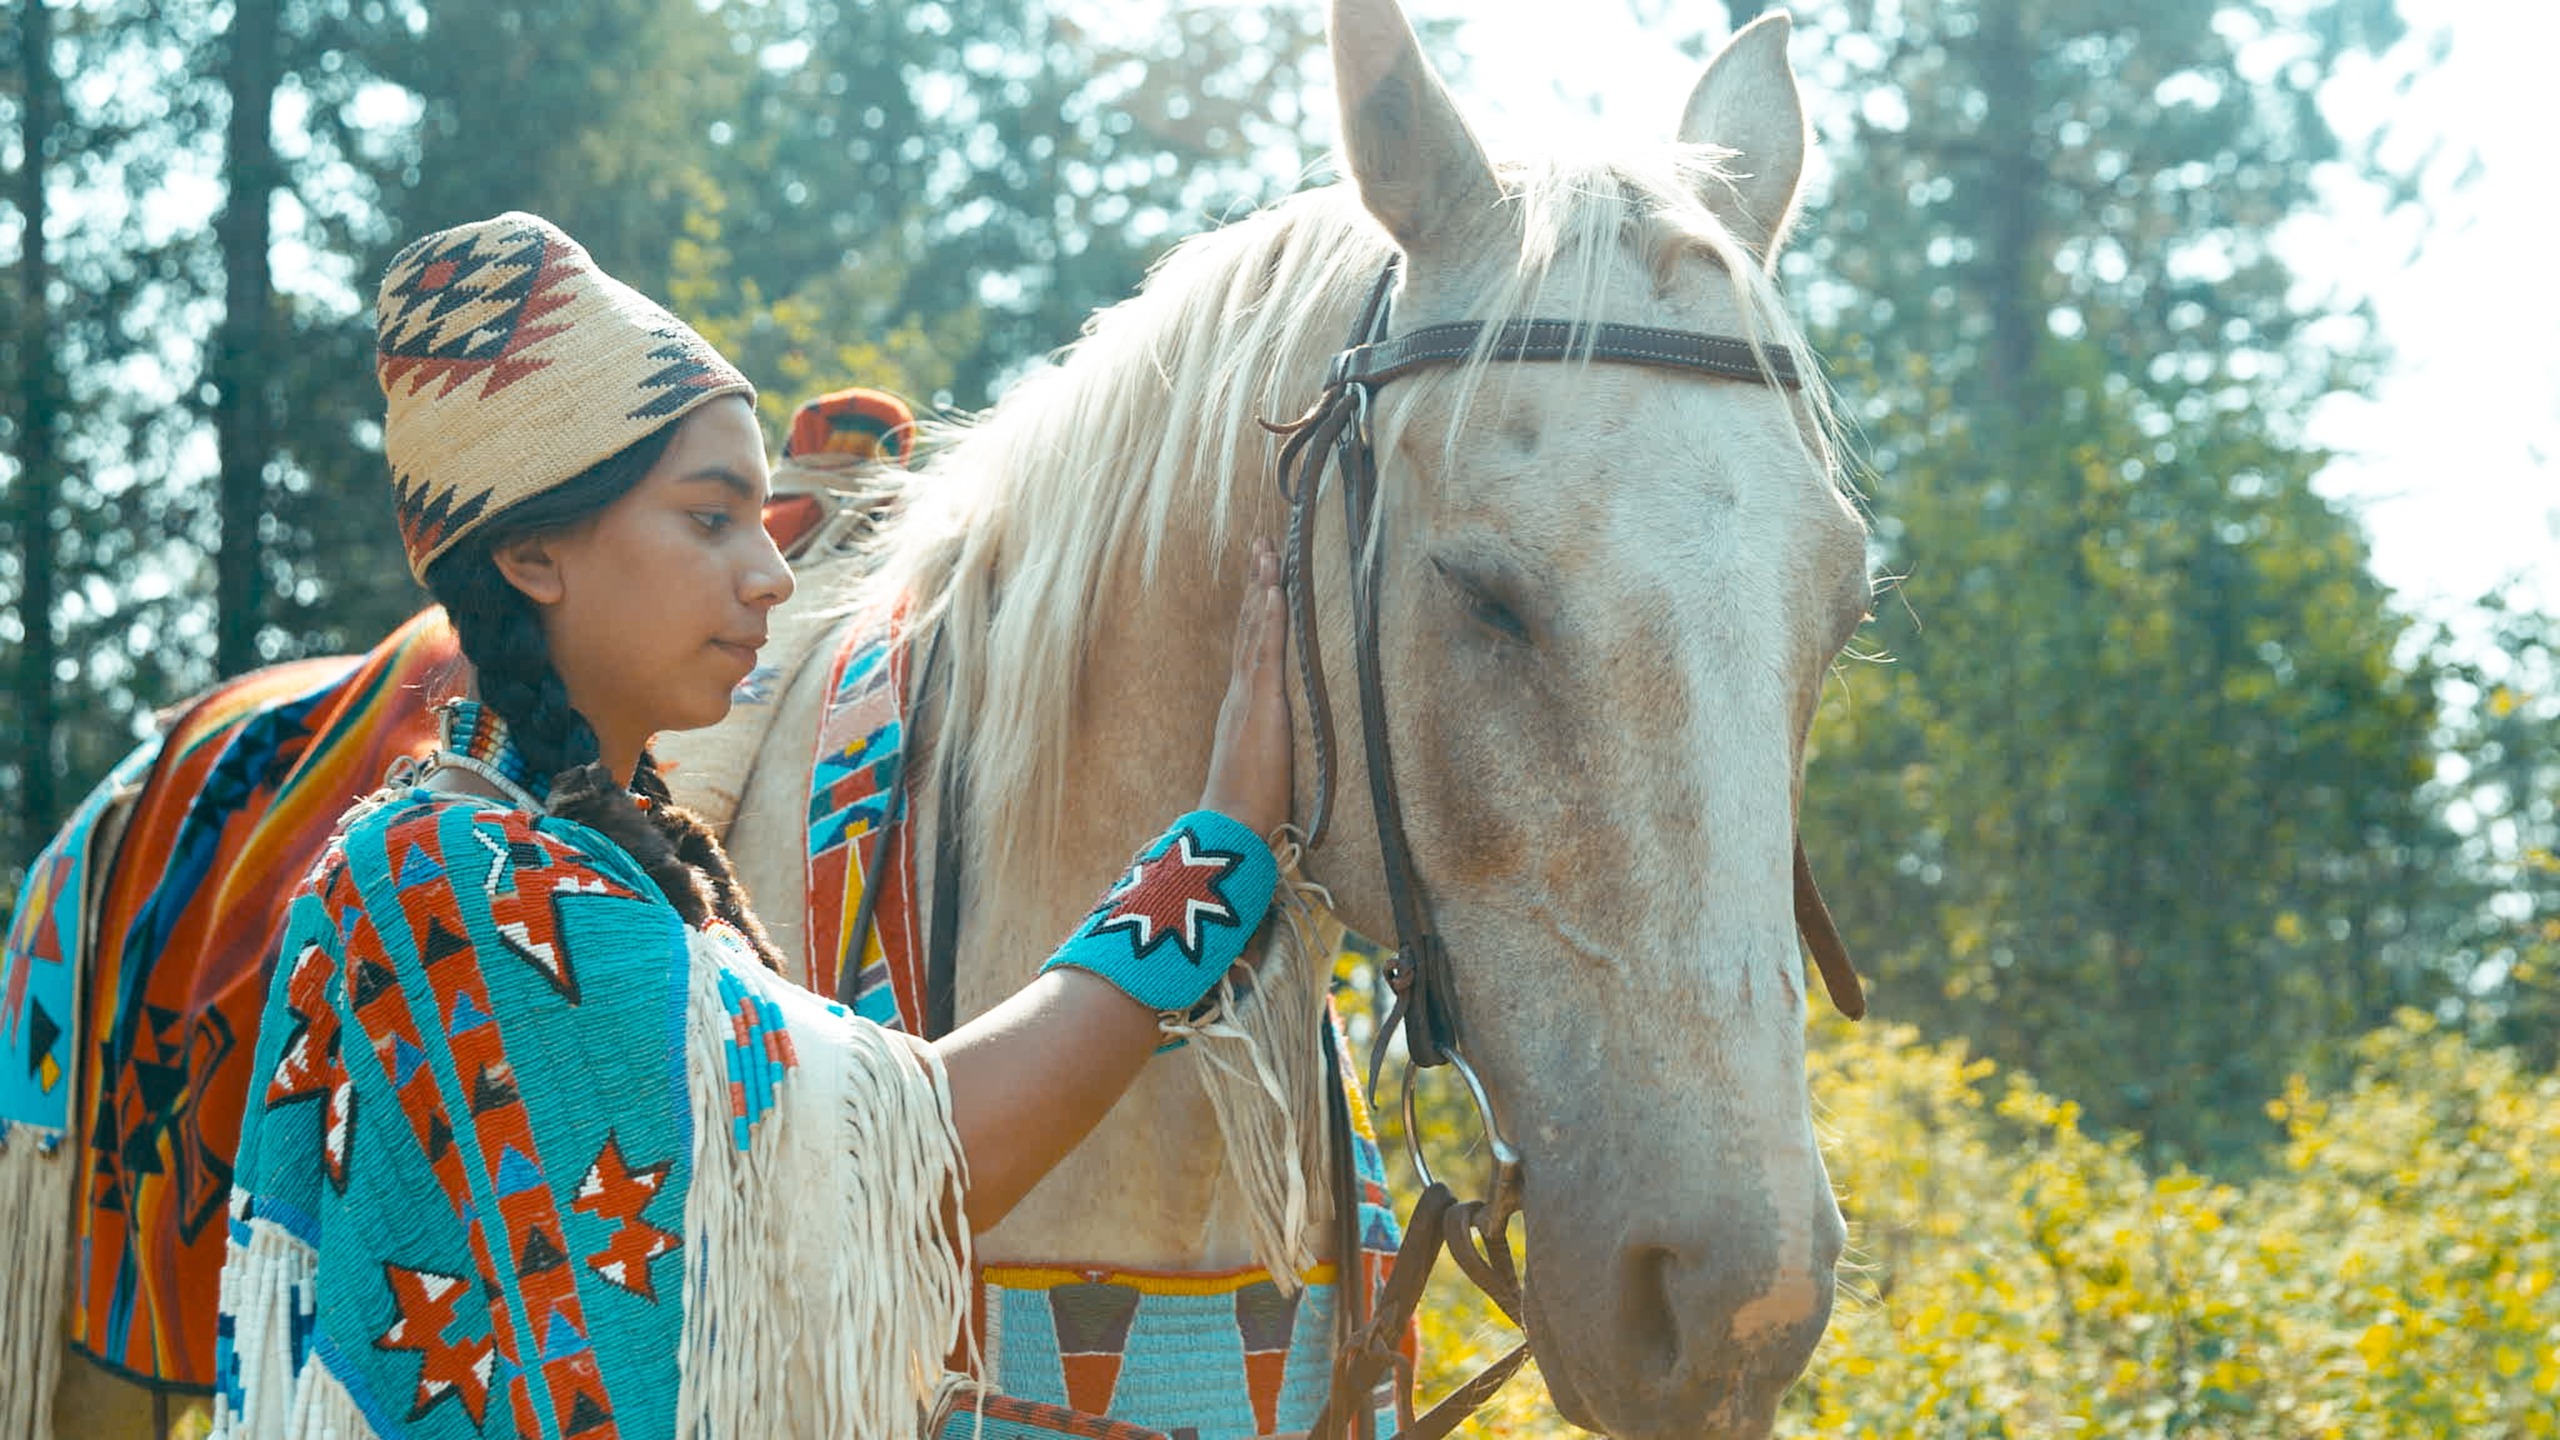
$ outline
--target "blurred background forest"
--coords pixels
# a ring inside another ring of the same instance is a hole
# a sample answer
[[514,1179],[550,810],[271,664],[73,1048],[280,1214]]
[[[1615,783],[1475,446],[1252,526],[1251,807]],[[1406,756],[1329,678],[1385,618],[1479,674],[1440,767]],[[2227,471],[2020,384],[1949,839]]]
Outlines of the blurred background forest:
[[[1820,1434],[2560,1434],[2560,1195],[2560,621],[2494,588],[2452,614],[2408,605],[2376,576],[2360,521],[2318,489],[2317,408],[2372,388],[2394,358],[2363,300],[2304,282],[2275,240],[2343,174],[2408,212],[2427,163],[2331,124],[2320,91],[2344,70],[2410,79],[2438,51],[2386,0],[1796,0],[1797,48],[1828,166],[1786,273],[1855,424],[1886,588],[1817,725],[1804,834],[1889,1028],[1818,1027],[1816,1080],[1865,1271],[1788,1423]],[[799,397],[850,382],[974,408],[1134,284],[1163,247],[1322,174],[1332,107],[1314,0],[79,0],[18,0],[4,21],[0,324],[0,898],[63,814],[163,706],[220,676],[293,655],[364,648],[422,602],[398,555],[382,473],[368,311],[374,279],[405,237],[507,208],[539,209],[742,361],[777,421]],[[1630,7],[1653,44],[1701,56],[1764,0],[1598,0]],[[1442,6],[1421,13],[1462,104],[1473,63]],[[1436,1356],[1468,1354],[1474,1316],[1454,1303],[1433,1320]]]

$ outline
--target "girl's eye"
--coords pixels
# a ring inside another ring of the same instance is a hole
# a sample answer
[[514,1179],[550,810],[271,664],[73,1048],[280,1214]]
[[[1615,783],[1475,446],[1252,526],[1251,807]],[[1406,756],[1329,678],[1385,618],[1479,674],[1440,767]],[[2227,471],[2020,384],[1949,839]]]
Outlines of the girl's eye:
[[726,530],[732,523],[732,517],[725,511],[693,511],[693,517],[708,533],[718,534]]

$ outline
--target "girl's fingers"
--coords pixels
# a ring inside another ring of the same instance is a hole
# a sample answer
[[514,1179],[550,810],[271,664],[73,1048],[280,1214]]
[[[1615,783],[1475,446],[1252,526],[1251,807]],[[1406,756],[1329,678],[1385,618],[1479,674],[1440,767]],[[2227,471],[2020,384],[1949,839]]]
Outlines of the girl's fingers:
[[1276,683],[1286,638],[1286,630],[1282,591],[1274,584],[1262,590],[1263,598],[1260,641],[1257,651],[1257,664],[1270,670]]
[[1251,577],[1244,590],[1232,658],[1233,672],[1243,674],[1255,660],[1261,640],[1263,609],[1261,602],[1264,583],[1264,542],[1257,539],[1252,552]]
[[1266,835],[1287,818],[1291,740],[1283,674],[1287,629],[1277,553],[1267,540],[1256,541],[1232,647],[1230,682],[1213,733],[1210,771],[1203,793],[1204,808],[1221,810]]
[[1243,598],[1231,661],[1233,672],[1240,675],[1261,664],[1272,642],[1270,617],[1273,611],[1271,597],[1278,582],[1277,556],[1266,539],[1256,539],[1252,553],[1252,574]]

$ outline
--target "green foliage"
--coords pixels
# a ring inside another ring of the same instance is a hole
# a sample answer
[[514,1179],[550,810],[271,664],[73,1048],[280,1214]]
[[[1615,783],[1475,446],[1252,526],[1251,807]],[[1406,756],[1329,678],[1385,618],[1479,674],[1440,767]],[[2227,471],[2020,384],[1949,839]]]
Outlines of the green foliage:
[[694,200],[675,248],[666,298],[716,347],[762,381],[757,405],[768,432],[779,437],[800,400],[859,378],[861,383],[910,397],[946,392],[952,380],[951,355],[972,349],[981,328],[975,308],[939,318],[930,330],[918,316],[896,312],[900,275],[886,260],[813,276],[792,294],[768,299],[754,277],[738,274],[723,223],[725,196],[710,176],[696,175]]
[[2510,609],[2493,596],[2483,602],[2478,618],[2486,628],[2448,679],[2456,702],[2445,736],[2446,811],[2461,840],[2461,870],[2475,901],[2453,935],[2473,958],[2480,980],[2465,991],[2471,1021],[2484,1032],[2516,1047],[2539,1069],[2560,1063],[2560,617]]
[[1922,1046],[1907,1029],[1819,1046],[1815,1082],[1839,1132],[1827,1150],[1870,1264],[1874,1300],[1844,1316],[1790,1405],[1795,1434],[2008,1434],[2521,1437],[2560,1434],[2560,1296],[2552,1291],[2559,1198],[2547,1183],[2548,1158],[2560,1136],[2560,1081],[2522,1071],[2509,1053],[2475,1049],[2411,1012],[2356,1044],[2353,1082],[2331,1093],[2295,1080],[2269,1111],[2285,1129],[2278,1168],[2242,1185],[2143,1166],[2131,1137],[2102,1142],[2081,1133],[2077,1109],[2013,1075],[2003,1087],[1960,1045]]
[[1115,9],[1042,0],[938,0],[907,6],[794,0],[725,8],[735,45],[758,57],[750,90],[709,169],[731,198],[734,266],[764,296],[805,296],[823,314],[831,301],[809,287],[849,283],[865,297],[855,308],[932,331],[948,380],[918,395],[981,406],[1022,363],[1072,339],[1090,310],[1126,295],[1169,242],[1283,193],[1308,159],[1303,93],[1322,43],[1318,8],[1275,0],[1238,4],[1183,0]]
[[[1851,1227],[1852,1269],[1826,1339],[1782,1408],[1779,1435],[1886,1440],[2069,1435],[2144,1440],[2199,1433],[2235,1440],[2380,1440],[2454,1435],[2499,1440],[2560,1436],[2560,1196],[2548,1179],[2560,1142],[2560,1081],[2408,1013],[2355,1043],[2353,1080],[2332,1091],[2295,1079],[2267,1109],[2284,1136],[2271,1172],[2237,1185],[2143,1162],[2137,1137],[2092,1138],[2075,1107],[1953,1042],[1928,1044],[1913,1027],[1816,1024],[1812,1084],[1826,1117],[1826,1154]],[[1425,1396],[1443,1393],[1514,1339],[1455,1276],[1440,1276],[1423,1319]],[[1516,1381],[1477,1424],[1479,1434],[1567,1435],[1534,1383]],[[1425,1122],[1442,1146],[1459,1143],[1453,1116]]]
[[[189,447],[207,428],[201,395],[173,383],[192,377],[221,283],[198,235],[143,210],[141,198],[207,175],[218,162],[219,113],[207,88],[189,70],[180,23],[155,5],[103,3],[52,10],[49,61],[62,84],[48,124],[34,132],[22,103],[25,17],[16,6],[0,23],[0,105],[12,144],[6,206],[0,206],[0,256],[10,263],[0,340],[0,483],[7,486],[0,539],[0,672],[10,677],[0,702],[0,904],[14,903],[18,870],[85,786],[134,743],[137,719],[207,677],[188,652],[211,650],[210,618],[193,594],[209,584],[210,497],[195,486],[162,483],[172,475],[201,480],[205,456]],[[40,317],[25,307],[26,221],[18,193],[32,156],[46,169],[48,283]],[[51,735],[35,723],[46,707],[19,688],[19,638],[41,624],[55,639]],[[49,514],[22,514],[20,486],[30,424],[51,426],[56,464]],[[54,547],[53,593],[37,606],[27,605],[25,552],[38,543]],[[52,813],[33,813],[27,802],[31,771],[51,770]],[[31,370],[49,364],[58,372],[40,407],[26,389]]]
[[1886,1013],[1974,1039],[1983,1050],[2067,1078],[2101,1121],[2141,1129],[2176,1155],[2236,1162],[2272,1136],[2254,1107],[2291,1069],[2333,1067],[2336,1044],[2404,1005],[2442,998],[2448,836],[2429,809],[2436,707],[2431,662],[2401,659],[2407,629],[2369,574],[2355,529],[2309,491],[2310,458],[2240,424],[2178,427],[2174,445],[2147,440],[2138,396],[2110,382],[2087,346],[2050,345],[2044,364],[2081,370],[2032,440],[1985,455],[1959,425],[1880,485],[1899,576],[1867,637],[1886,662],[1845,664],[1816,728],[1804,829]]

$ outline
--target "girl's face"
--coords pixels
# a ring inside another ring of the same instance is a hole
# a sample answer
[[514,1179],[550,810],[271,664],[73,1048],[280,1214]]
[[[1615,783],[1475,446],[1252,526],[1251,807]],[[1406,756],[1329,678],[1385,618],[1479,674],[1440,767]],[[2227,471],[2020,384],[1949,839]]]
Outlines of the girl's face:
[[682,421],[658,462],[634,488],[594,517],[566,531],[502,544],[495,556],[503,572],[538,605],[554,662],[575,705],[595,729],[607,764],[623,779],[652,734],[711,725],[726,716],[733,691],[754,666],[771,610],[792,594],[793,576],[760,521],[769,486],[762,437],[748,402],[732,395],[703,405]]

